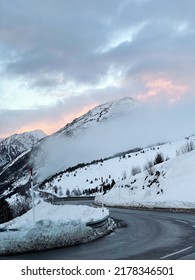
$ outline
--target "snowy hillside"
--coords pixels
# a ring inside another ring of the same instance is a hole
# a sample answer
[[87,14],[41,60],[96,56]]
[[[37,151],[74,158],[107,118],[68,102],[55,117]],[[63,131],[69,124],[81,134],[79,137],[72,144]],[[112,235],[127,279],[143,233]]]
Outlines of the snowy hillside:
[[[154,146],[137,151],[139,152],[127,153],[110,159],[98,161],[88,165],[80,166],[74,169],[70,169],[65,172],[61,172],[43,184],[42,188],[59,196],[75,195],[82,194],[84,190],[86,194],[90,194],[97,195],[96,201],[100,203],[103,199],[104,203],[111,205],[140,205],[168,207],[172,207],[176,206],[187,207],[195,206],[195,177],[194,173],[195,167],[195,150],[186,154],[182,154],[182,148],[191,142],[194,148],[195,137],[191,136],[186,139]],[[149,173],[144,168],[148,162],[153,162],[157,154],[162,154],[164,163],[156,164],[152,167],[152,175],[147,174]],[[116,183],[112,189],[102,196],[100,195],[102,180],[105,186],[112,185],[113,180]]]
[[6,165],[8,163],[14,160],[19,155],[25,151],[29,149],[38,141],[46,136],[41,130],[34,130],[36,131],[22,133],[20,134],[15,134],[1,141],[0,142],[0,166]]
[[99,196],[95,199],[98,204],[103,202],[107,205],[114,205],[148,207],[173,208],[195,208],[195,152],[194,150],[187,153],[179,155],[175,158],[154,166],[152,172],[153,173],[144,172],[123,180],[119,180],[115,186],[106,194],[103,196]]

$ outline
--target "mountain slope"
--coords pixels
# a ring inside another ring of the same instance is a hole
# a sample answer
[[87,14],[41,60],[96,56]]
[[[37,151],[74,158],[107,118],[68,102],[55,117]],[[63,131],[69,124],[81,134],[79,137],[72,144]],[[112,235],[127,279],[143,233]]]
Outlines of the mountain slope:
[[103,201],[107,205],[121,205],[126,206],[147,207],[154,208],[152,207],[169,208],[188,208],[194,211],[195,205],[195,177],[194,173],[195,165],[195,150],[188,153],[180,155],[164,163],[155,166],[154,173],[150,175],[143,172],[123,181],[119,180],[113,189],[102,197],[102,196],[97,197],[96,202],[100,203]]
[[142,104],[129,97],[125,97],[125,98],[120,99],[100,105],[92,109],[88,112],[82,116],[73,120],[72,122],[68,124],[63,128],[59,130],[56,134],[61,134],[74,136],[81,132],[82,131],[88,129],[98,123],[103,123],[110,120],[115,120],[120,117],[124,116],[134,110],[140,108],[141,105]]
[[[191,136],[186,139],[166,143],[145,148],[139,151],[133,152],[128,152],[118,156],[109,159],[91,162],[91,164],[78,166],[59,173],[43,183],[41,187],[49,192],[55,191],[56,194],[64,196],[68,193],[81,193],[85,190],[90,190],[92,191],[101,189],[102,179],[105,185],[111,184],[113,180],[116,182],[116,187],[107,194],[103,196],[104,201],[112,204],[112,198],[114,203],[131,203],[139,198],[139,203],[146,201],[146,200],[155,202],[164,196],[164,200],[168,201],[169,195],[173,197],[174,193],[170,194],[169,190],[175,190],[175,201],[177,196],[181,194],[182,190],[185,192],[185,187],[188,187],[188,191],[192,191],[194,185],[192,180],[195,180],[194,171],[194,161],[192,160],[195,155],[195,151],[180,156],[176,156],[181,148],[191,141],[193,142],[195,148],[195,137]],[[164,163],[162,164],[155,164],[153,174],[148,176],[147,171],[143,167],[149,162],[153,162],[157,154],[163,155]],[[158,170],[160,172],[159,177],[155,175]],[[178,183],[178,181],[184,182],[184,185]],[[190,193],[186,192],[189,199]],[[139,173],[135,175],[135,169]],[[163,196],[161,191],[162,189],[164,191]],[[185,197],[183,193],[181,197]],[[188,176],[191,178],[188,181]],[[102,199],[100,196],[99,201]],[[132,176],[132,170],[134,171]]]
[[[39,183],[43,180],[59,171],[84,161],[92,160],[98,158],[100,154],[94,154],[93,151],[98,150],[97,144],[95,150],[94,147],[96,138],[99,138],[103,133],[99,131],[103,128],[104,131],[108,132],[108,128],[107,124],[112,123],[112,124],[124,117],[128,114],[132,114],[142,105],[129,97],[128,97],[101,105],[96,107],[81,117],[74,120],[55,133],[43,139],[33,146],[32,150],[26,153],[10,164],[4,171],[0,173],[0,194],[9,189],[6,193],[7,194],[15,189],[19,186],[19,187],[27,185],[29,180],[29,166],[33,167],[33,171],[35,176],[35,182]],[[117,143],[116,152],[118,152],[118,145],[122,146]],[[102,144],[100,144],[99,149],[102,149]]]
[[46,136],[47,135],[40,130],[34,130],[36,131],[22,133],[20,134],[15,134],[5,139],[0,142],[0,167],[5,165],[12,161],[20,155],[20,154],[29,149],[38,141]]

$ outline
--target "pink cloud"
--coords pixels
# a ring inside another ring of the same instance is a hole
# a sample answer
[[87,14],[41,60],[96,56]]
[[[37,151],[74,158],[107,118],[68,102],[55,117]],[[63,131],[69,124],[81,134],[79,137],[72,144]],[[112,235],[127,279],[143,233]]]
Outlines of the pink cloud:
[[179,82],[176,82],[164,77],[154,77],[148,76],[143,78],[143,81],[145,85],[146,91],[146,93],[142,93],[138,95],[138,99],[142,101],[151,101],[151,99],[160,100],[165,98],[170,102],[168,103],[173,103],[181,99],[183,95],[187,92],[188,88],[188,86]]
[[[44,131],[48,135],[53,133],[65,126],[68,123],[88,112],[91,109],[98,105],[98,104],[95,103],[88,106],[85,106],[81,109],[77,111],[76,110],[72,113],[66,114],[65,112],[64,115],[59,115],[59,118],[54,120],[52,123],[51,120],[40,122],[36,122],[36,121],[23,126],[15,132],[13,133],[22,133],[28,131],[32,131],[38,129],[40,129]],[[6,135],[1,135],[2,138],[6,137],[10,135],[10,133]]]

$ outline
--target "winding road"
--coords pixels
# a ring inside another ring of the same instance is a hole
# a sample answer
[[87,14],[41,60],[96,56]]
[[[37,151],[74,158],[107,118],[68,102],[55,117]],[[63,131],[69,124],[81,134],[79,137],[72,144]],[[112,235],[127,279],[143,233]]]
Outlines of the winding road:
[[[55,260],[91,260],[106,259],[110,260],[114,259],[145,260],[164,260],[180,259],[195,260],[195,217],[193,214],[181,213],[159,212],[140,210],[135,210],[116,208],[109,208],[111,217],[117,221],[120,225],[115,231],[108,235],[95,241],[89,243],[63,248],[44,251],[4,257],[0,259],[15,259],[32,260],[36,259]],[[93,201],[84,201],[83,204],[88,204]],[[74,201],[73,203],[79,203]]]

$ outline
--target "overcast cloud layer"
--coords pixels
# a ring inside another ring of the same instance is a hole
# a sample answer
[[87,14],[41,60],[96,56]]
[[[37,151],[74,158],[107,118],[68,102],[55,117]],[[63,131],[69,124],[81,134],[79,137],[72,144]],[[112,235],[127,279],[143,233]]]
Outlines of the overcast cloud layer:
[[120,0],[81,0],[35,0],[31,1],[21,0],[0,0],[0,138],[13,133],[26,130],[41,128],[49,133],[63,127],[66,123],[94,106],[107,101],[129,95],[143,102],[150,103],[154,106],[181,106],[185,103],[185,109],[188,103],[193,105],[195,93],[195,19],[194,15],[195,7],[195,0]]

